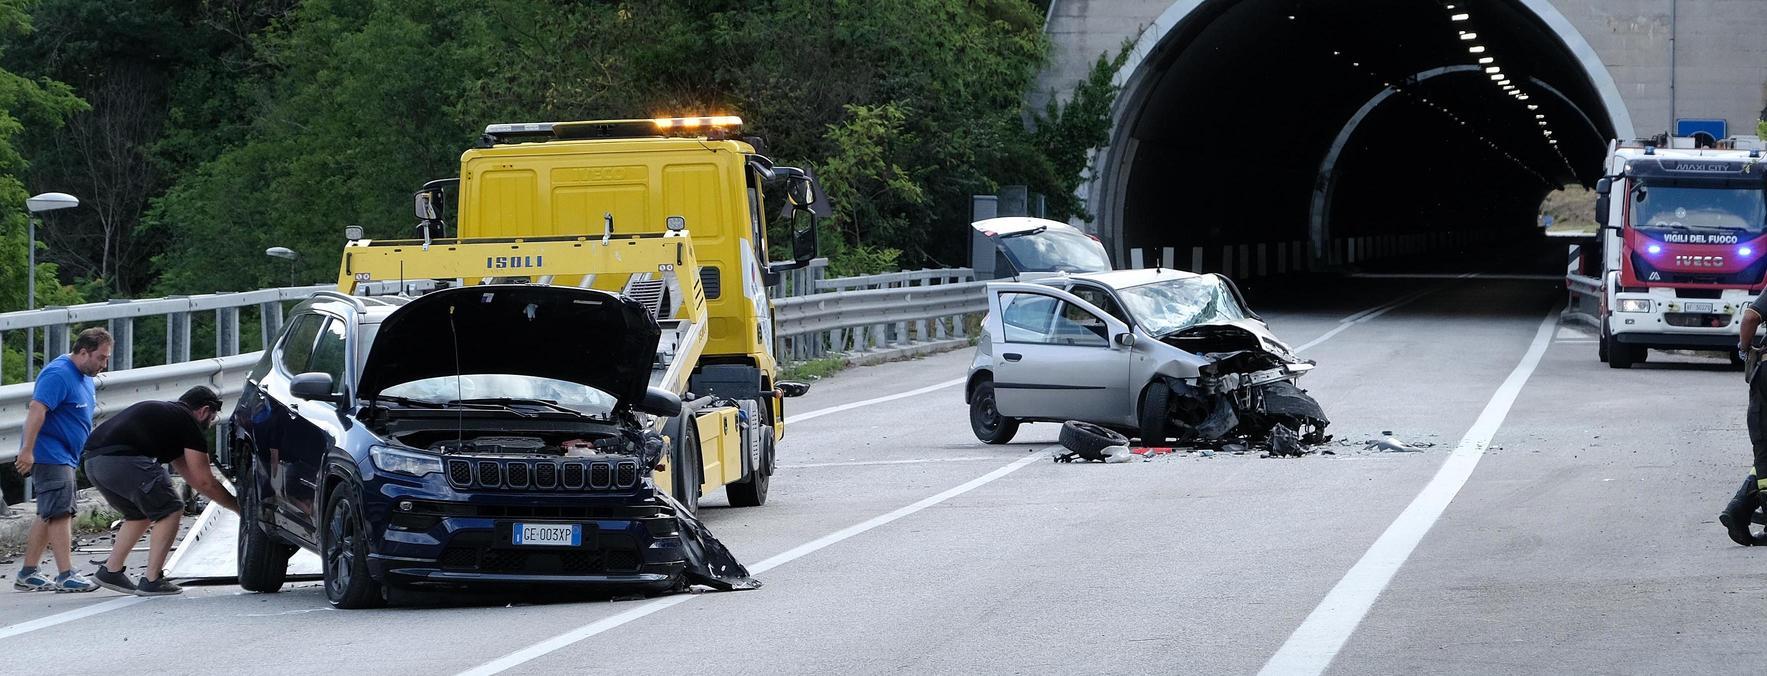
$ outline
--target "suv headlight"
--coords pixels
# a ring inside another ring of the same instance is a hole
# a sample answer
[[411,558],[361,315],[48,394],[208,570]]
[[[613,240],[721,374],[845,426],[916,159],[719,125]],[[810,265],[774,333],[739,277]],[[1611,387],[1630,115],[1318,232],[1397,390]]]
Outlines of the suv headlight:
[[370,454],[373,465],[380,471],[418,477],[433,473],[440,473],[443,468],[441,459],[436,456],[379,445],[371,446]]
[[1652,301],[1648,299],[1620,299],[1618,302],[1618,311],[1623,312],[1650,312],[1652,305]]

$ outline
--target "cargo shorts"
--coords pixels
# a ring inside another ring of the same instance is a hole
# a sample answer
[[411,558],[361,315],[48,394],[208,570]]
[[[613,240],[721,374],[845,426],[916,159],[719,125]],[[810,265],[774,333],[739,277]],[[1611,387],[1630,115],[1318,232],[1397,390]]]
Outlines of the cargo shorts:
[[167,469],[151,457],[135,455],[103,455],[86,458],[85,469],[88,480],[126,520],[135,521],[142,520],[157,521],[165,517],[183,511],[183,502],[174,487]]
[[48,464],[38,464],[33,466],[30,476],[35,497],[37,516],[44,520],[54,519],[74,515],[77,491],[75,467],[70,465]]

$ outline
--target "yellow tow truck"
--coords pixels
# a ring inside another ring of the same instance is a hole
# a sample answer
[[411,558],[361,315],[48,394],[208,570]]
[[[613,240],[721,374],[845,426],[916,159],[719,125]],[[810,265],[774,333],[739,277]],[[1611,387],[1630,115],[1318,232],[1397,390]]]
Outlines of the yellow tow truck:
[[[365,239],[352,227],[341,261],[339,289],[349,295],[370,295],[378,289],[408,290],[420,279],[442,287],[498,283],[566,285],[620,293],[647,305],[663,330],[650,383],[675,393],[685,402],[682,415],[652,422],[670,441],[669,460],[652,475],[657,485],[692,510],[702,493],[724,487],[732,506],[764,505],[785,421],[783,398],[801,395],[808,385],[780,381],[774,354],[772,307],[766,287],[781,271],[803,267],[816,255],[816,220],[827,213],[827,201],[811,172],[776,165],[756,151],[757,140],[739,138],[741,119],[729,116],[489,125],[477,146],[463,153],[459,177],[432,181],[414,194],[418,239],[391,241]],[[790,226],[792,261],[771,262],[767,245],[768,196],[773,192]],[[457,215],[452,225],[446,217],[451,205]]]

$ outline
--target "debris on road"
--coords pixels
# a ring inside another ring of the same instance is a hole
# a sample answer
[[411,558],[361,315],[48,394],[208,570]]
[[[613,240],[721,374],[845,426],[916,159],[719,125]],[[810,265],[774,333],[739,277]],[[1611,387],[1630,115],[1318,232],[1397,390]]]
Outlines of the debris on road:
[[1429,448],[1434,447],[1435,443],[1422,442],[1415,444],[1409,444],[1394,436],[1391,430],[1382,431],[1383,438],[1367,440],[1364,445],[1364,450],[1374,450],[1386,452],[1420,453]]

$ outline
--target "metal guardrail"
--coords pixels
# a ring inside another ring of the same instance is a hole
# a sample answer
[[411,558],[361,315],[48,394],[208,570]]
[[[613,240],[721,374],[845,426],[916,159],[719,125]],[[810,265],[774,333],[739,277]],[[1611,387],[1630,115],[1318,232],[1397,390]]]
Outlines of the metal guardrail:
[[[216,390],[229,407],[242,392],[245,375],[260,357],[261,352],[103,373],[94,378],[99,402],[93,416],[95,425],[116,412],[141,401],[175,399],[188,388],[197,385],[206,385]],[[9,462],[16,457],[22,441],[22,429],[31,399],[34,382],[0,386],[0,461]]]
[[[322,290],[333,289],[333,284],[265,289],[245,292],[207,294],[136,300],[118,299],[106,302],[0,313],[0,342],[7,331],[36,330],[41,340],[31,347],[45,355],[58,355],[66,352],[71,344],[71,327],[105,322],[115,341],[111,367],[117,371],[133,370],[134,346],[134,322],[151,317],[163,317],[166,323],[165,364],[188,362],[191,356],[191,319],[193,313],[215,312],[215,355],[222,357],[239,354],[239,309],[257,306],[261,340],[268,340],[280,331],[284,303],[305,299]],[[33,374],[38,365],[27,362],[27,371]]]
[[[795,283],[802,290],[832,282],[834,288],[860,289],[777,298],[775,332],[785,346],[781,356],[809,352],[812,341],[818,348],[817,356],[832,351],[863,351],[892,344],[965,337],[965,316],[986,311],[985,282],[931,283],[937,281],[974,279],[969,269],[915,271],[835,280],[804,279]],[[262,304],[276,325],[263,332],[269,341],[279,332],[283,302],[305,298],[335,286],[321,285],[236,293],[93,304],[0,314],[0,330],[60,327],[64,342],[68,326],[110,320],[113,333],[136,318],[163,315],[175,323],[181,314],[187,337],[189,313],[200,311],[228,312],[236,323],[238,307]],[[187,388],[200,384],[215,388],[229,407],[240,394],[245,375],[261,356],[262,350],[249,353],[106,372],[95,378],[98,397],[95,424],[132,404],[151,399],[173,400]],[[28,382],[0,386],[0,462],[16,457],[34,385]],[[116,352],[124,352],[121,337]]]

